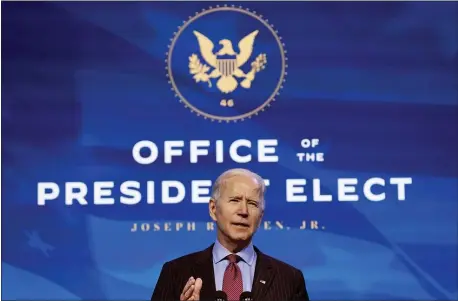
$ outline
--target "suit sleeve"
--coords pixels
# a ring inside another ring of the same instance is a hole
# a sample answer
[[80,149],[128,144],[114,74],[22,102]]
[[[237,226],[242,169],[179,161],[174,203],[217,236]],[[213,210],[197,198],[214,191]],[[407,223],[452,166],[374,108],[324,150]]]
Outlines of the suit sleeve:
[[164,301],[173,300],[175,301],[173,289],[173,279],[171,266],[169,262],[166,262],[163,266],[160,273],[156,286],[151,297],[151,301]]
[[302,271],[298,270],[296,270],[295,283],[296,284],[294,297],[293,301],[310,301],[307,291],[304,277]]

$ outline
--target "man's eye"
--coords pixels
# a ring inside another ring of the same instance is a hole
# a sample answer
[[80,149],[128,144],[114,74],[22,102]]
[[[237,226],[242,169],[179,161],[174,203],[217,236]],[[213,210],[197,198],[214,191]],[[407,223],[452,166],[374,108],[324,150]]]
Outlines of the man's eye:
[[256,202],[250,202],[249,204],[254,206],[257,207],[258,207],[258,203]]
[[236,199],[232,199],[229,201],[234,202],[238,202],[240,200]]

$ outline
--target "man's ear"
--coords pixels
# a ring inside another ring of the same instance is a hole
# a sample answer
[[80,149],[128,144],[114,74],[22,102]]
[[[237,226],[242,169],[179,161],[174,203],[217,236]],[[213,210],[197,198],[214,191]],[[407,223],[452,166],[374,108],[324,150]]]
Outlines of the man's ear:
[[257,227],[257,229],[260,227],[262,222],[264,213],[264,209],[262,209],[260,215]]
[[216,202],[212,197],[209,202],[209,213],[211,218],[215,221],[217,220],[216,215]]

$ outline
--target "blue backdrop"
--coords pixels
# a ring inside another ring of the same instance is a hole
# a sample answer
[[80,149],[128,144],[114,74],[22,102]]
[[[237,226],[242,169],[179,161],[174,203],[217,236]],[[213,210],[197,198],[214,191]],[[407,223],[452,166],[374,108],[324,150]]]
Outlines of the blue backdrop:
[[[197,193],[204,196],[206,191],[193,189],[192,180],[212,181],[224,170],[235,167],[250,168],[269,180],[265,220],[254,241],[261,250],[303,270],[311,299],[456,300],[458,296],[457,261],[457,156],[458,150],[457,75],[458,43],[456,2],[431,3],[401,2],[377,3],[239,2],[273,24],[287,51],[287,76],[280,94],[270,107],[249,119],[232,122],[212,121],[192,112],[173,92],[167,74],[169,44],[183,21],[216,3],[117,2],[47,3],[25,3],[2,2],[2,300],[132,300],[149,299],[164,261],[207,247],[215,240],[206,204],[198,202]],[[199,54],[189,31],[188,42],[179,45],[173,73],[185,93],[200,93],[193,103],[213,113],[234,116],[249,108],[235,98],[235,107],[226,109],[203,100],[215,91],[205,92],[206,84],[192,81],[186,65],[189,50]],[[272,76],[263,87],[270,88],[279,78],[282,59],[271,37],[263,41],[262,30],[259,35],[262,50],[278,52],[267,58],[268,65],[253,82],[253,104],[260,105],[266,95],[260,94],[263,77]],[[229,158],[229,144],[241,138],[251,141],[255,147],[259,139],[274,139],[278,162],[257,162],[259,147],[240,149],[239,155],[253,154],[251,162],[237,163]],[[216,41],[224,20],[229,39],[239,39],[251,31],[251,22],[233,17],[204,20],[198,26]],[[134,144],[145,139],[157,144],[159,155],[153,164],[139,164],[133,157]],[[190,140],[210,140],[209,155],[200,157],[198,164],[190,163]],[[143,198],[136,204],[121,204],[121,186],[138,184]],[[169,164],[164,162],[164,141],[184,141],[183,153]],[[68,184],[87,191],[87,205],[66,203],[65,189]],[[185,195],[175,203],[165,195],[164,181],[182,182]],[[94,185],[112,185],[113,204],[97,205]],[[372,193],[386,193],[382,201],[373,201],[363,185],[368,181],[386,181],[386,186],[374,186]],[[343,183],[356,181],[357,201],[345,201]],[[322,153],[323,162],[300,162],[296,153]],[[56,192],[55,198],[39,205],[40,184]],[[224,162],[217,162],[215,140],[224,142]],[[316,147],[303,149],[302,139],[319,139]],[[396,178],[408,179],[405,186],[388,183]],[[330,202],[320,201],[319,191],[333,198]],[[193,182],[203,187],[209,182]]]

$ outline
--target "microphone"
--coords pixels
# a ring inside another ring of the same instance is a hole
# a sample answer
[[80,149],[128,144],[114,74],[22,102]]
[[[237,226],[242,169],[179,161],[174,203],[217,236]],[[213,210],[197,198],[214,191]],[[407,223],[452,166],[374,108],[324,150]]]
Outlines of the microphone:
[[253,301],[253,296],[251,292],[246,291],[244,292],[240,295],[240,299],[238,300],[243,301]]
[[227,301],[227,294],[223,291],[216,291],[215,298],[214,300],[217,301]]

